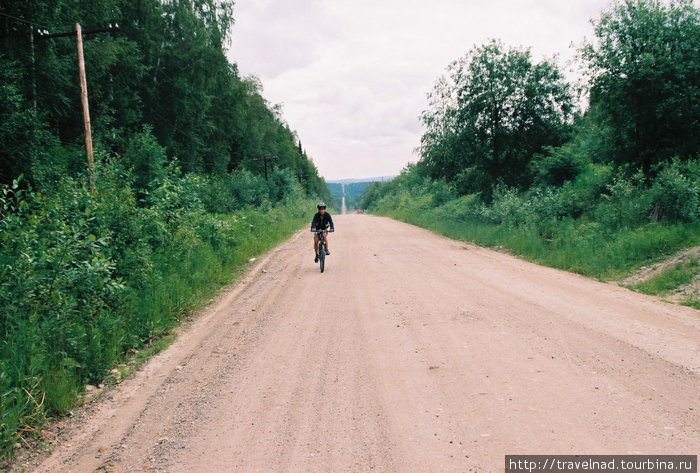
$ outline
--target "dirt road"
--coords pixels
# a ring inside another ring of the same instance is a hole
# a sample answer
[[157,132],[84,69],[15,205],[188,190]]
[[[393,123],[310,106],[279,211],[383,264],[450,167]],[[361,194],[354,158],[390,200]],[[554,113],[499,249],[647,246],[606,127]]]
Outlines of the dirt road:
[[336,233],[331,236],[326,272],[321,275],[313,261],[311,233],[303,231],[256,263],[247,277],[221,297],[181,334],[176,343],[96,403],[93,414],[34,471],[41,472],[389,472],[437,472],[504,471],[504,454],[698,454],[700,443],[700,313],[578,276],[526,263],[504,254],[449,240],[415,227],[368,215],[336,216]]

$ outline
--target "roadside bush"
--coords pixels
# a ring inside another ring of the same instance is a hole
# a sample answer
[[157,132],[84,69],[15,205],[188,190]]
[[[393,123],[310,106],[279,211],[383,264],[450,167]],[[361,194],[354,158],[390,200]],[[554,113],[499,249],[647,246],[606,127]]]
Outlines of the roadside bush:
[[585,214],[592,214],[600,197],[607,192],[607,187],[614,175],[612,167],[607,165],[589,164],[584,171],[579,174],[574,181],[567,182],[560,188],[559,195],[559,202],[558,207],[560,215],[578,218]]
[[[229,173],[212,177],[207,190],[203,195],[206,210],[213,213],[229,213],[250,206],[261,206],[264,202],[269,200],[268,188],[264,178],[253,174],[246,170],[236,170]],[[275,179],[284,180],[273,172]]]
[[500,185],[495,188],[493,200],[485,213],[491,222],[512,227],[525,224],[533,220],[533,209],[530,201],[520,195],[517,189]]
[[594,216],[605,228],[612,229],[642,225],[652,222],[664,221],[673,223],[678,222],[692,223],[700,220],[700,182],[697,171],[697,160],[683,163],[677,160],[658,165],[656,175],[650,185],[641,170],[629,176],[625,169],[621,170],[611,183],[606,186],[606,192],[601,195],[594,211]]
[[154,212],[154,217],[160,218],[171,227],[176,226],[182,218],[191,212],[205,211],[204,198],[208,189],[208,185],[204,177],[194,174],[187,174],[181,178],[173,175],[163,181],[160,186],[154,189],[148,196],[146,200],[149,206]]
[[608,229],[616,229],[631,226],[636,226],[650,222],[652,206],[651,194],[646,190],[645,175],[641,171],[629,177],[619,174],[607,188],[608,193],[602,195],[594,213],[595,219]]
[[42,142],[42,146],[37,146],[34,152],[33,158],[31,162],[31,174],[28,179],[33,185],[36,190],[48,194],[55,185],[60,182],[63,176],[70,175],[79,175],[84,172],[85,162],[85,155],[82,149],[64,146],[60,143],[59,139],[49,133],[42,131],[40,135]]
[[533,158],[529,165],[530,172],[533,176],[533,182],[535,186],[562,186],[565,182],[572,181],[581,173],[585,170],[587,161],[585,156],[580,153],[573,144],[570,143],[559,148],[545,147],[545,154],[536,154]]
[[425,178],[423,186],[423,192],[432,196],[433,207],[438,207],[452,200],[457,197],[454,187],[445,183],[444,181],[433,181],[427,178]]
[[50,197],[30,192],[12,196],[17,203],[15,209],[8,209],[7,198],[10,194],[6,189],[2,225],[0,257],[0,272],[3,281],[0,287],[0,322],[4,343],[0,350],[3,359],[9,361],[15,368],[5,366],[4,376],[18,376],[10,381],[15,386],[23,386],[27,368],[38,362],[40,372],[38,389],[44,393],[48,411],[64,413],[66,395],[75,398],[75,387],[85,380],[100,379],[117,355],[123,331],[112,316],[112,309],[122,305],[123,284],[113,276],[115,267],[108,245],[110,236],[95,218],[95,209],[100,203],[91,199],[88,190],[66,179],[62,185],[63,192]]
[[456,175],[453,182],[456,190],[459,195],[479,194],[483,200],[487,202],[491,200],[492,184],[492,178],[485,172],[481,169],[475,166],[467,167]]
[[366,209],[376,208],[380,200],[385,196],[392,191],[391,183],[394,181],[388,181],[386,182],[372,182],[358,199],[359,208]]
[[447,202],[437,209],[439,215],[444,218],[448,218],[463,222],[477,220],[483,217],[483,207],[479,199],[479,194],[470,194],[461,196]]
[[[658,168],[656,176],[650,184],[642,173],[631,174],[626,168],[615,169],[609,165],[588,163],[578,175],[561,186],[541,185],[524,192],[501,185],[494,188],[492,201],[486,203],[478,193],[449,198],[450,187],[441,182],[430,184],[419,176],[403,174],[393,181],[368,188],[372,204],[368,210],[437,231],[453,238],[464,239],[481,244],[508,248],[517,255],[555,267],[603,279],[619,276],[634,268],[684,247],[700,244],[697,213],[700,167],[697,160],[668,163]],[[660,223],[654,223],[652,216],[655,206],[663,217]],[[439,199],[435,196],[441,187],[448,190]]]
[[650,199],[653,203],[654,219],[686,222],[695,222],[700,220],[700,164],[700,159],[683,163],[678,160],[674,160],[661,165],[655,178],[650,191]]
[[290,169],[286,169],[274,168],[270,174],[269,181],[269,199],[274,203],[282,202],[284,200],[295,200],[302,196],[303,192],[301,186]]
[[133,178],[132,186],[136,192],[139,199],[143,198],[148,192],[161,185],[168,174],[166,149],[158,144],[157,140],[152,134],[152,127],[149,125],[144,125],[142,131],[134,135],[129,142],[125,153],[123,157],[124,165],[131,170],[130,174]]
[[[179,177],[172,166],[148,184],[153,184],[141,202],[128,184],[132,175],[116,160],[100,156],[96,164],[97,194],[90,194],[83,179],[64,178],[51,185],[51,194],[45,194],[15,181],[12,186],[0,186],[0,395],[0,457],[11,454],[14,443],[40,425],[46,414],[64,414],[76,404],[87,382],[98,383],[125,352],[168,332],[182,315],[210,297],[211,291],[232,280],[235,268],[285,238],[311,218],[306,209],[314,208],[299,192],[286,197],[281,210],[257,207],[252,211],[239,210],[233,215],[215,215],[207,212],[204,203],[211,188],[205,177],[191,174]],[[245,173],[233,176],[233,189],[248,193],[249,202],[267,202],[265,182]],[[282,173],[279,182],[297,185]],[[242,186],[263,182],[251,191]]]

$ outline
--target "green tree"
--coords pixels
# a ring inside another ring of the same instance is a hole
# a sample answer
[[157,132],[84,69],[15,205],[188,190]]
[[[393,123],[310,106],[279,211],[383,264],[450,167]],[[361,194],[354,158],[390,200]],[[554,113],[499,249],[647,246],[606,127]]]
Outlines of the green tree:
[[658,0],[617,0],[595,23],[595,41],[584,46],[582,55],[588,66],[591,108],[599,121],[602,131],[599,141],[606,143],[605,158],[609,161],[639,165],[648,171],[654,164],[674,156],[689,157],[697,156],[700,145],[700,35],[699,12],[691,0],[672,0],[666,5]]
[[499,41],[493,40],[485,45],[473,48],[469,53],[449,66],[447,79],[440,79],[433,94],[432,109],[422,115],[428,131],[423,138],[422,157],[434,178],[439,177],[448,181],[467,182],[461,192],[481,190],[487,195],[494,184],[500,181],[510,186],[526,187],[530,182],[528,166],[534,155],[541,152],[547,146],[556,146],[563,143],[569,131],[573,109],[570,88],[556,65],[548,60],[533,64],[529,50],[507,48]]
[[458,148],[456,143],[458,136],[456,85],[443,75],[437,81],[433,90],[428,94],[429,108],[421,114],[421,118],[427,130],[421,138],[421,145],[419,149],[425,169],[432,178],[445,178],[449,181],[453,180],[462,170],[463,164],[458,158]]
[[0,53],[0,174],[2,181],[10,181],[21,174],[29,174],[30,169],[28,160],[22,158],[31,154],[33,130],[36,120],[31,110],[24,107],[23,98],[17,86],[18,69],[16,64],[6,60]]
[[[269,104],[262,95],[262,86],[256,78],[240,78],[236,65],[228,62],[224,49],[233,24],[232,0],[96,0],[92,3],[65,0],[29,0],[5,5],[0,22],[3,53],[0,59],[0,115],[2,122],[0,129],[0,182],[9,183],[21,173],[37,187],[37,176],[51,183],[62,175],[79,176],[84,170],[82,117],[75,59],[75,39],[70,37],[44,38],[36,34],[39,28],[50,33],[70,32],[79,21],[84,31],[119,24],[119,32],[84,36],[84,47],[93,137],[96,151],[103,156],[118,156],[126,167],[148,171],[134,180],[133,185],[139,195],[148,189],[154,172],[163,168],[163,152],[149,154],[148,149],[165,150],[167,161],[176,162],[184,173],[224,174],[242,168],[260,177],[265,171],[264,158],[277,157],[268,163],[268,174],[274,169],[290,171],[303,185],[307,193],[317,195],[325,186],[308,157],[297,145],[299,139],[282,117],[280,107]],[[145,125],[156,141],[145,143],[142,133]],[[34,49],[29,38],[34,31]]]

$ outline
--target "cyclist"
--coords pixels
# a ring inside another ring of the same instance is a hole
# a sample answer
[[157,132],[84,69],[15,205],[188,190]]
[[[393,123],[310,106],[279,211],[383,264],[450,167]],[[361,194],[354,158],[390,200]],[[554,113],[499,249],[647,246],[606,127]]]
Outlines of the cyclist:
[[[322,233],[326,249],[326,255],[330,255],[330,252],[328,248],[327,231],[330,228],[333,232],[334,228],[334,224],[331,215],[326,210],[326,204],[320,201],[317,205],[318,212],[314,216],[311,223],[311,230],[315,231],[319,229],[327,230]],[[314,262],[318,262],[318,252],[319,240],[318,236],[314,233],[314,251],[315,255]]]

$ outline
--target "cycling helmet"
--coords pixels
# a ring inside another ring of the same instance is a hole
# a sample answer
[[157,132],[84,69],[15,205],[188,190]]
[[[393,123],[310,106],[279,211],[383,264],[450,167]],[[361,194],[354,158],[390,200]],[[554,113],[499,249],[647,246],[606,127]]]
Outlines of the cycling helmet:
[[322,201],[317,204],[317,209],[319,210],[323,208],[324,209],[326,208],[326,204]]

